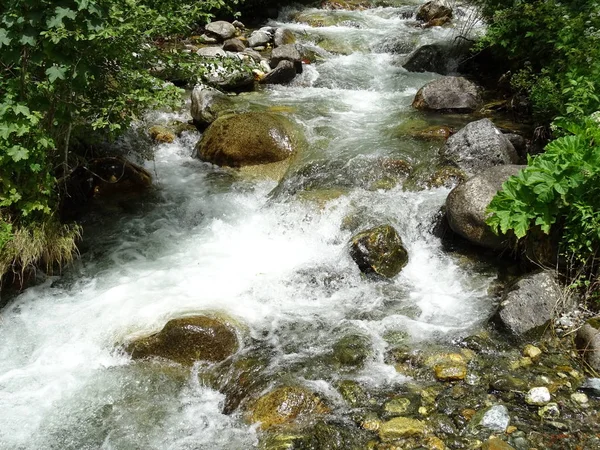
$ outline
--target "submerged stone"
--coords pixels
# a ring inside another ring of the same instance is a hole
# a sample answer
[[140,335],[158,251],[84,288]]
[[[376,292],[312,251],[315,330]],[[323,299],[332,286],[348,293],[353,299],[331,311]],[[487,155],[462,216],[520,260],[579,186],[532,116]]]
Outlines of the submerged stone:
[[426,430],[425,423],[419,420],[406,417],[396,417],[380,425],[379,432],[379,436],[382,441],[391,441],[404,438],[424,435]]
[[507,407],[503,405],[495,405],[475,413],[469,425],[472,430],[476,430],[480,428],[483,428],[498,432],[505,432],[510,423],[510,416]]
[[267,429],[279,425],[289,424],[295,421],[328,412],[328,408],[323,404],[320,398],[306,388],[290,386],[285,386],[276,388],[268,393],[259,398],[254,406],[250,416],[252,422],[259,422],[262,429]]
[[172,360],[183,365],[191,365],[195,362],[201,360],[215,362],[222,361],[236,352],[239,346],[238,339],[233,327],[222,320],[206,316],[192,316],[170,320],[160,332],[137,340],[126,346],[133,359],[160,357]]
[[339,363],[345,366],[361,367],[365,361],[371,353],[371,347],[369,339],[366,336],[357,334],[354,334],[343,337],[333,345],[334,356]]
[[361,232],[352,238],[350,254],[353,259],[357,264],[362,272],[367,273],[373,273],[388,278],[395,277],[408,262],[408,253],[404,247],[401,239],[394,228],[388,225],[384,225]]

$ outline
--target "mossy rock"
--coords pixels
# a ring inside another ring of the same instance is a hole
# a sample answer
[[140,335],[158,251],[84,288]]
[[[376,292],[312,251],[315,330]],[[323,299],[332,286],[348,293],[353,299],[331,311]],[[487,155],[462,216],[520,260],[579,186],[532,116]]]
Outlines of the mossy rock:
[[372,352],[370,340],[366,336],[358,334],[352,334],[343,337],[333,345],[334,357],[342,366],[361,367]]
[[161,357],[189,366],[200,360],[215,362],[222,361],[229,357],[237,351],[239,346],[238,339],[235,331],[231,325],[219,319],[206,316],[191,316],[170,320],[159,333],[137,340],[128,345],[127,349],[133,359],[138,359],[154,357]]
[[352,238],[350,254],[353,259],[357,264],[362,272],[369,274],[374,274],[388,278],[395,277],[408,262],[408,253],[404,247],[400,237],[394,228],[388,225],[383,225],[359,233]]
[[199,159],[222,166],[238,167],[272,163],[284,160],[295,154],[304,143],[304,138],[300,129],[286,117],[274,113],[262,112],[247,112],[247,113],[227,115],[217,118],[205,131],[196,148]]
[[329,410],[317,395],[305,388],[294,386],[283,386],[274,389],[261,397],[257,400],[251,412],[250,416],[251,422],[259,422],[264,430],[277,426],[286,425],[322,414],[329,412]]
[[166,127],[157,125],[151,127],[148,131],[149,135],[155,142],[160,143],[172,143],[175,139],[175,134],[171,130]]
[[465,173],[461,169],[454,167],[450,166],[446,166],[438,169],[426,180],[425,184],[427,187],[434,188],[442,187],[451,188],[455,186],[461,182],[465,181],[467,177]]
[[383,423],[379,429],[379,435],[381,440],[385,442],[410,437],[424,435],[426,430],[424,422],[419,420],[406,417],[397,417]]
[[342,397],[348,404],[350,406],[354,408],[366,405],[370,398],[368,394],[362,386],[357,382],[353,380],[341,380],[337,385],[337,389]]

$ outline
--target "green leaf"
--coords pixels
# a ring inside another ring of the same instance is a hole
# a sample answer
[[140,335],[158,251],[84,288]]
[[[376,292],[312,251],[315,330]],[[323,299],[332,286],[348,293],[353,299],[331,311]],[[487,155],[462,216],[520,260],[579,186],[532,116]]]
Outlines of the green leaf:
[[14,145],[16,146],[14,146],[8,149],[7,154],[12,157],[13,161],[16,162],[26,159],[29,157],[29,153],[27,149],[23,147]]
[[7,46],[11,44],[12,39],[8,37],[8,32],[6,29],[2,28],[0,28],[0,48],[2,48],[2,46]]
[[56,65],[51,66],[53,67],[48,68],[45,72],[48,77],[50,82],[53,83],[58,79],[64,80],[65,79],[66,69],[65,67],[60,67]]

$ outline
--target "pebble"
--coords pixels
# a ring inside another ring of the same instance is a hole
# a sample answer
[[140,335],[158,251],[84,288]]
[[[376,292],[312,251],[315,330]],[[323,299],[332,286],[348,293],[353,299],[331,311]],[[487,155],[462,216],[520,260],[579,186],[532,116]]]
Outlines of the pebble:
[[583,405],[588,404],[589,400],[588,396],[584,393],[581,393],[578,392],[571,394],[570,399],[571,397],[571,400],[578,404]]
[[558,418],[560,415],[560,410],[557,404],[555,403],[549,403],[548,405],[541,407],[538,411],[538,416],[539,416],[544,419],[551,419]]
[[551,399],[551,395],[547,387],[535,387],[530,389],[526,395],[525,400],[527,404],[537,406],[543,406],[549,403]]
[[529,344],[524,347],[523,352],[522,351],[523,356],[531,358],[533,360],[539,357],[542,353],[542,351],[537,347],[533,345]]
[[485,413],[480,423],[481,426],[495,431],[502,432],[506,430],[510,423],[510,418],[508,410],[505,405],[496,405],[489,408]]

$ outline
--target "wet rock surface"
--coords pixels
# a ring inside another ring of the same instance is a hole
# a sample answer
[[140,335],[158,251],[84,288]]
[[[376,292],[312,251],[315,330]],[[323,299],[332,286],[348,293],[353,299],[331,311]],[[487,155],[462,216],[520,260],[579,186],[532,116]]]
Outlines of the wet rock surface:
[[279,162],[292,156],[301,146],[302,137],[301,133],[291,121],[285,117],[277,114],[264,112],[251,112],[246,113],[221,116],[206,130],[196,148],[198,157],[203,160],[222,166],[238,167]]
[[362,271],[368,274],[370,273],[390,278],[398,274],[408,262],[408,254],[402,243],[401,239],[394,228],[388,225],[385,225],[361,232],[352,238],[350,253],[353,259]]
[[170,320],[161,331],[153,335],[136,340],[127,346],[127,350],[131,355],[133,359],[141,359],[155,357],[165,358],[183,365],[191,365],[197,361],[222,361],[236,352],[239,346],[237,335],[232,326],[221,320],[206,316],[193,316]]

